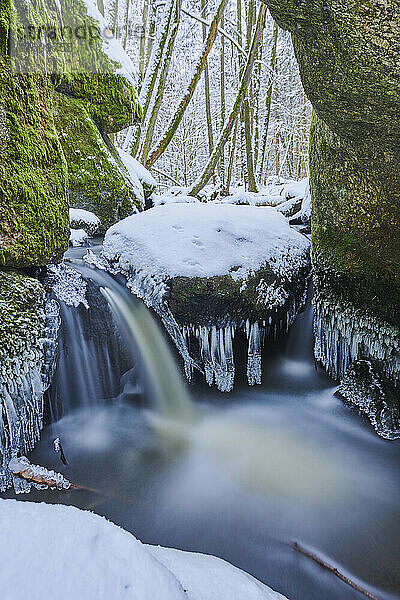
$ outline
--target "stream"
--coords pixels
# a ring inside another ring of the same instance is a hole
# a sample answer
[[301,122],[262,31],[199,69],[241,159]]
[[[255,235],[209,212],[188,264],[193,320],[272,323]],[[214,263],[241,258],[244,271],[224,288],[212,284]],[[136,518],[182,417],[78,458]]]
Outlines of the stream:
[[[82,263],[82,249],[71,249],[66,255],[88,282],[88,299],[91,310],[61,306],[63,320],[57,370],[49,395],[48,424],[37,447],[29,455],[30,461],[60,471],[74,483],[99,490],[37,491],[17,497],[21,500],[69,504],[97,512],[135,534],[142,542],[213,554],[229,561],[293,600],[356,600],[363,596],[283,542],[296,541],[336,567],[383,600],[395,599],[400,590],[400,441],[386,441],[378,437],[367,421],[335,396],[335,383],[313,364],[312,309],[310,301],[284,340],[274,343],[263,359],[263,384],[252,388],[239,381],[231,394],[223,394],[202,384],[187,385],[180,374],[178,357],[150,311],[123,286],[107,274]],[[53,439],[60,437],[69,465],[63,466],[54,450]]]

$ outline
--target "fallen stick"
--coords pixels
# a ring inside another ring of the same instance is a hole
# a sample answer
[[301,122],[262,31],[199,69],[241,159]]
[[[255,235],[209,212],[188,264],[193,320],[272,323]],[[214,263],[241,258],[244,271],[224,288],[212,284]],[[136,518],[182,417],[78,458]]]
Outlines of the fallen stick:
[[60,458],[63,464],[66,466],[69,464],[64,453],[63,448],[61,443],[60,438],[56,438],[53,443],[54,443],[54,448],[55,452],[60,454]]
[[39,465],[32,464],[24,455],[20,457],[11,459],[9,463],[9,468],[13,475],[34,485],[45,486],[52,489],[64,490],[68,490],[72,489],[86,491],[127,503],[130,502],[114,494],[85,486],[79,485],[72,482],[66,478],[60,473],[45,468]]
[[345,583],[351,587],[371,600],[382,600],[359,585],[353,581],[348,577],[342,573],[335,567],[334,567],[307,550],[301,546],[296,542],[282,542],[291,547],[296,551],[311,559],[319,565],[335,575],[337,577]]

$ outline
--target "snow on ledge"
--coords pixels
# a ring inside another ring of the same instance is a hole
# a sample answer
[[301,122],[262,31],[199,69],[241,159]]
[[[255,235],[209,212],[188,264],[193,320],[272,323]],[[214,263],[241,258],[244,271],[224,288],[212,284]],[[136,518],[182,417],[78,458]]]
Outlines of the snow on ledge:
[[209,556],[144,545],[131,534],[100,516],[69,506],[32,503],[13,500],[0,500],[0,577],[2,596],[8,600],[18,600],[25,598],[40,600],[44,597],[68,600],[75,598],[83,600],[187,600],[285,600],[283,596],[273,591],[247,574],[219,559]]
[[155,187],[158,185],[157,182],[151,173],[138,161],[131,155],[120,148],[117,148],[119,154],[122,161],[124,165],[128,171],[131,177],[139,179],[140,182],[145,183],[151,187]]
[[229,274],[236,280],[246,279],[251,272],[257,270],[267,262],[280,275],[290,274],[294,267],[302,263],[309,248],[308,240],[290,227],[285,217],[272,207],[243,206],[215,203],[187,203],[159,206],[127,218],[114,225],[107,231],[103,246],[103,257],[112,262],[117,261],[119,267],[125,272],[140,270],[160,281],[178,276],[195,277],[209,277]]
[[91,225],[96,226],[100,226],[100,219],[93,213],[89,211],[83,209],[73,208],[69,208],[69,217],[70,223],[76,222],[80,222]]

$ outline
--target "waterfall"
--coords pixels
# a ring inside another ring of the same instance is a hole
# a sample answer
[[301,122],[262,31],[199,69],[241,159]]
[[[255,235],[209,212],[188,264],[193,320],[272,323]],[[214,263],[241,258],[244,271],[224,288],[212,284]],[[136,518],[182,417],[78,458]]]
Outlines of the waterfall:
[[55,421],[77,407],[89,408],[117,397],[124,398],[132,394],[150,397],[150,405],[160,417],[186,421],[193,416],[195,411],[171,350],[149,309],[108,273],[90,266],[79,260],[72,260],[73,268],[77,285],[84,283],[84,296],[79,305],[68,301],[68,294],[74,296],[73,284],[74,280],[70,273],[66,292],[63,286],[58,291],[62,321],[60,350],[57,369],[49,395],[51,420]]
[[143,362],[154,398],[154,403],[159,414],[168,418],[191,419],[194,413],[194,409],[170,349],[148,308],[133,298],[129,301],[114,288],[102,287],[101,292],[107,300],[120,323],[122,329],[126,326],[130,335],[126,336],[128,343],[136,344]]

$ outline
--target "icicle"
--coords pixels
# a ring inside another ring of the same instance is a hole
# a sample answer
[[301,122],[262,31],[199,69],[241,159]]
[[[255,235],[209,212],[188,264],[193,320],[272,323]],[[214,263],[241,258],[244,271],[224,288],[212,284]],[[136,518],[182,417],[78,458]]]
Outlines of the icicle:
[[261,384],[261,376],[262,372],[261,363],[261,340],[258,322],[254,322],[250,327],[250,330],[248,338],[248,349],[247,372],[247,376],[249,385]]
[[[30,323],[29,335],[24,339],[20,341],[21,347],[15,348],[16,354],[7,360],[2,361],[0,367],[0,391],[4,409],[0,413],[0,491],[4,491],[11,484],[12,480],[8,466],[11,456],[15,456],[18,451],[27,451],[33,448],[38,439],[43,423],[43,394],[50,384],[53,372],[58,330],[60,324],[58,306],[56,300],[47,300],[42,315],[37,314],[37,320]],[[17,493],[25,491],[26,485],[22,482],[18,482],[15,489]]]
[[359,359],[368,359],[377,360],[383,363],[389,377],[400,383],[400,333],[398,329],[370,316],[348,304],[337,305],[332,301],[314,299],[314,327],[315,343],[314,350],[315,358],[322,363],[330,375],[334,378],[339,379],[344,376],[350,364]]

